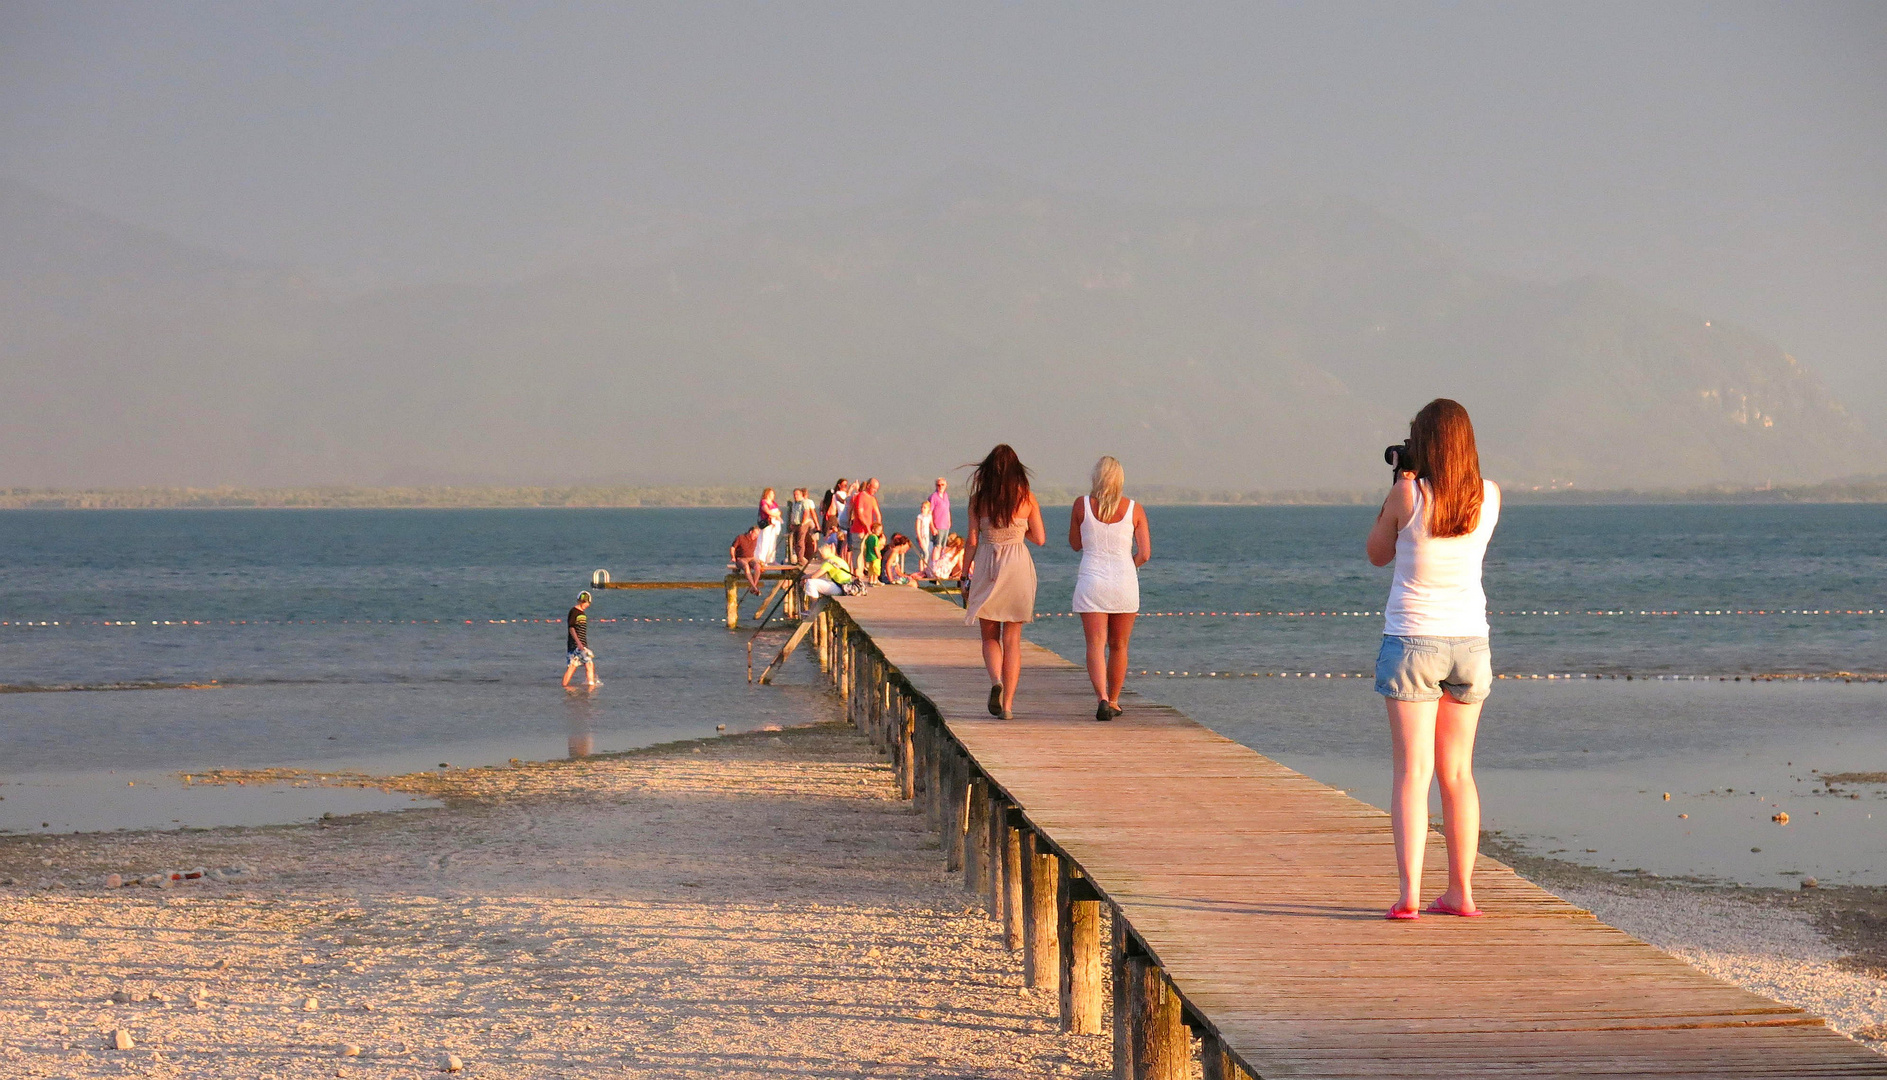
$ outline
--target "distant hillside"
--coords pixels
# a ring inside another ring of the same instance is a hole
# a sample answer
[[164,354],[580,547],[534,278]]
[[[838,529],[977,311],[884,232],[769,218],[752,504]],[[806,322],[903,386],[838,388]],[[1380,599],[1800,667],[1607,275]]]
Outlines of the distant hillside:
[[1539,285],[1480,272],[1369,208],[1330,198],[1195,211],[1124,205],[985,180],[952,183],[879,207],[765,223],[625,266],[568,271],[502,287],[443,286],[344,298],[324,295],[293,275],[241,264],[65,206],[19,185],[0,185],[0,482],[54,487],[573,484],[578,477],[620,476],[642,485],[712,485],[729,476],[793,479],[869,472],[913,486],[1011,440],[1047,483],[1076,483],[1100,452],[1122,457],[1132,482],[1206,491],[1368,491],[1381,483],[1380,451],[1429,396],[1457,396],[1476,414],[1487,473],[1515,487],[1660,490],[1821,482],[1881,459],[1882,441],[1829,395],[1807,366],[1758,335],[1656,304],[1604,279]]
[[[416,509],[749,507],[755,503],[757,489],[750,485],[640,487],[591,485],[570,487],[252,488],[156,488],[82,491],[0,489],[0,510],[43,509]],[[1504,495],[1509,504],[1732,503],[1887,503],[1887,475],[1816,484],[1758,488],[1714,487],[1687,489],[1590,491],[1508,488]],[[1243,505],[1247,506],[1374,505],[1382,499],[1382,490],[1324,491],[1227,491],[1149,485],[1133,492],[1147,505]],[[922,501],[927,488],[884,488],[882,499],[889,506],[913,506]],[[1046,506],[1064,506],[1085,492],[1065,486],[1041,486],[1036,493]]]

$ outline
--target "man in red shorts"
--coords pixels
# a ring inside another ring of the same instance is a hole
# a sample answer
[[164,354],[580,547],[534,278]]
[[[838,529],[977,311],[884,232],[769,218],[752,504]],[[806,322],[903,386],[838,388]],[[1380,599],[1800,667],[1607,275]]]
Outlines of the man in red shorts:
[[849,526],[852,566],[855,574],[862,574],[862,564],[864,556],[864,537],[872,532],[874,528],[882,523],[882,515],[877,496],[880,484],[876,478],[871,478],[861,485],[851,501]]

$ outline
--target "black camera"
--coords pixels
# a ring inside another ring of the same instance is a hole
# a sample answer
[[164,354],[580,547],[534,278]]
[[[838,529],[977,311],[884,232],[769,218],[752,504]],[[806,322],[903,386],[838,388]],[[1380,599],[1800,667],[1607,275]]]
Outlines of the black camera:
[[1387,447],[1384,452],[1384,460],[1391,468],[1393,473],[1398,477],[1402,471],[1420,472],[1420,464],[1409,441],[1406,440],[1400,444]]

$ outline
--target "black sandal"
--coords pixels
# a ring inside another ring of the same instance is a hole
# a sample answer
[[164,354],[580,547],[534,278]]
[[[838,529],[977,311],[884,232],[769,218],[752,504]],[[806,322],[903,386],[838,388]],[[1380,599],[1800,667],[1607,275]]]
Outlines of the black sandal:
[[992,686],[988,702],[988,710],[992,716],[1002,717],[1003,711],[1001,705],[1002,685],[999,683]]
[[1112,712],[1108,703],[1104,702],[1100,702],[1097,706],[1094,719],[1098,722],[1104,722],[1111,721],[1114,717]]

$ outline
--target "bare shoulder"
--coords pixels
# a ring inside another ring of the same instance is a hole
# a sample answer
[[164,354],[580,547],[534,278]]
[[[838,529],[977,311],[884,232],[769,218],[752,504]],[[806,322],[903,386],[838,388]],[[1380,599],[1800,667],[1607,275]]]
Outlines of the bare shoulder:
[[1071,516],[1071,520],[1078,522],[1084,518],[1084,499],[1077,497],[1072,504]]
[[1144,505],[1137,499],[1133,501],[1133,515],[1136,524],[1146,524],[1147,518]]
[[1398,478],[1393,487],[1388,500],[1389,506],[1403,512],[1412,512],[1416,499],[1416,480],[1412,477],[1405,475]]

